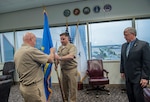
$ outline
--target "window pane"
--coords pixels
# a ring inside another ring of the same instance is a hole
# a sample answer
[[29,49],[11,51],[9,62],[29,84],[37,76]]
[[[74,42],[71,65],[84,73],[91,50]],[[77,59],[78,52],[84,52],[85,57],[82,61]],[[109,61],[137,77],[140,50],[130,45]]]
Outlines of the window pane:
[[125,42],[123,34],[124,29],[127,27],[131,27],[132,25],[131,20],[126,20],[128,21],[121,21],[109,22],[99,23],[91,24],[89,25],[89,29],[90,35],[89,35],[91,47],[91,59],[95,59],[112,60],[120,60],[121,47],[122,43],[124,43]]
[[21,31],[17,31],[16,33],[16,37],[15,35],[16,39],[15,42],[16,40],[16,49],[20,48],[23,43],[23,37],[26,32],[30,32],[34,33],[37,39],[36,38],[36,43],[35,47],[39,49],[41,48],[42,40],[43,34],[43,30],[41,29],[37,29],[35,30],[31,30]]
[[137,37],[138,39],[146,41],[150,43],[150,33],[149,35],[150,31],[150,28],[149,30],[150,24],[150,19],[139,19],[141,20],[136,20],[135,25],[136,23]]
[[[35,29],[37,30],[32,30],[18,31],[16,33],[16,49],[20,48],[23,43],[23,36],[26,32],[30,32],[34,33],[37,39],[36,40],[36,47],[35,45],[36,48],[41,49],[42,43],[43,33],[43,29]],[[50,32],[52,37],[53,42],[53,46],[56,47],[57,45],[57,48],[60,44],[60,36],[58,36],[62,33],[66,31],[66,27],[52,27],[54,28],[50,28]]]
[[64,26],[62,27],[56,27],[50,28],[50,30],[53,42],[53,45],[56,49],[56,51],[61,44],[60,41],[60,34],[66,32],[66,27]]
[[0,40],[1,38],[0,43],[1,41],[0,48],[1,46],[0,50],[1,48],[1,57],[0,55],[1,59],[1,63],[2,62],[12,61],[13,60],[14,50],[14,36],[13,32],[9,32],[1,34]]

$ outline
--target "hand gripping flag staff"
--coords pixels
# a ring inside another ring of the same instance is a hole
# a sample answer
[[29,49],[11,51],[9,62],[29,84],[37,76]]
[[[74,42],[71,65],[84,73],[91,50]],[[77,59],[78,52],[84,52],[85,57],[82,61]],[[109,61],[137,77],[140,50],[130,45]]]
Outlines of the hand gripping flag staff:
[[[44,8],[44,21],[43,36],[42,45],[41,49],[44,53],[49,54],[50,52],[50,48],[53,47],[53,44],[49,28],[48,20],[46,11],[45,10]],[[52,69],[51,71],[52,67],[52,63],[45,63],[47,64],[43,65],[44,77],[44,86],[46,98],[47,102],[49,102],[50,101],[50,97],[52,93],[51,84],[51,73]]]

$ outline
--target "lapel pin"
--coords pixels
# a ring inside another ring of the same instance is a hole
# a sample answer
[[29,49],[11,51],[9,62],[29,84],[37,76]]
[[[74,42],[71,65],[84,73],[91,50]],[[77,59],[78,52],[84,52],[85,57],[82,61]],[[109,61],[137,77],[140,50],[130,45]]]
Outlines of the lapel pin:
[[135,42],[134,46],[136,47],[137,45]]

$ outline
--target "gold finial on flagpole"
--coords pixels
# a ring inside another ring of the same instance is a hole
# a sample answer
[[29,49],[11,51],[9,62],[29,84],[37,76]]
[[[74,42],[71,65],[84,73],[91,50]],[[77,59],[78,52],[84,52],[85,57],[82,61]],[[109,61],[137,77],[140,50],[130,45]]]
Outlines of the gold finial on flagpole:
[[44,7],[43,5],[43,13],[46,13],[47,15],[46,9],[45,5]]
[[77,22],[77,28],[79,24],[79,19]]
[[66,29],[68,29],[68,20],[66,16]]
[[68,20],[66,16],[66,31],[68,34]]

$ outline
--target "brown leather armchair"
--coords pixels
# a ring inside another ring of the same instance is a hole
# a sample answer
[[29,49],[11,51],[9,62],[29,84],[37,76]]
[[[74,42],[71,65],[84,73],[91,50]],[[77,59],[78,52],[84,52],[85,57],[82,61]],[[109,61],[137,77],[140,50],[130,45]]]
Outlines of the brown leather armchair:
[[5,62],[2,70],[0,70],[0,73],[1,71],[3,76],[8,76],[13,80],[13,84],[15,84],[14,78],[15,64],[13,61],[8,61],[10,62]]
[[[96,96],[97,98],[98,96],[98,91],[103,91],[107,92],[108,96],[110,93],[110,91],[106,89],[105,90],[105,85],[109,84],[108,74],[109,72],[104,69],[103,66],[103,61],[98,59],[94,59],[92,60],[88,60],[87,63],[88,65],[87,74],[89,78],[89,85],[93,87],[91,89],[87,89],[87,94],[88,92],[88,91],[92,90],[96,90],[97,91]],[[105,71],[105,75],[104,73]]]

